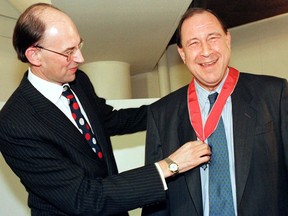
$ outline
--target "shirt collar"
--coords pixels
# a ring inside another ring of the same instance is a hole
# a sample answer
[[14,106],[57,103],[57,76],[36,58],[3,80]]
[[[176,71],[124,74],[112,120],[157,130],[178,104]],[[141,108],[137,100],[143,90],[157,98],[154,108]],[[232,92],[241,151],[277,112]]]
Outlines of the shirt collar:
[[[205,89],[194,79],[194,82],[198,99],[200,108],[201,108],[202,111],[202,108],[206,105],[204,104],[208,103],[210,107],[210,104],[208,98],[209,95],[215,92],[216,92],[220,93],[223,86],[228,75],[228,72],[227,72],[224,78],[219,85],[218,85],[216,89],[211,92]],[[228,69],[229,71],[229,68]]]
[[[44,96],[54,104],[58,103],[57,102],[60,98],[62,94],[63,88],[64,87],[55,83],[50,82],[39,77],[32,73],[31,69],[29,67],[28,72],[28,79],[35,88]],[[65,85],[67,85],[66,83]]]

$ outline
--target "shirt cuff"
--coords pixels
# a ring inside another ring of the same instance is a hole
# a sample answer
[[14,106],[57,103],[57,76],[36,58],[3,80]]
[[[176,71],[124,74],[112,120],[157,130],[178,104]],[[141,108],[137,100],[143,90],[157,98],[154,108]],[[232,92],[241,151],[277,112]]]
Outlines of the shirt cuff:
[[157,163],[155,163],[155,165],[161,178],[165,192],[167,189],[168,191],[168,187],[166,182],[165,179],[164,175],[161,168],[160,169],[160,165]]

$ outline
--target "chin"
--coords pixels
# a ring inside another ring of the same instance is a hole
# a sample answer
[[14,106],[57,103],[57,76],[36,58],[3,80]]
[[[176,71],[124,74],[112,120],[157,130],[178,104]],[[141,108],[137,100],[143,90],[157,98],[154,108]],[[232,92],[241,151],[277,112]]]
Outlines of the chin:
[[66,80],[66,82],[71,82],[75,80],[76,76],[74,73],[73,75],[69,76]]

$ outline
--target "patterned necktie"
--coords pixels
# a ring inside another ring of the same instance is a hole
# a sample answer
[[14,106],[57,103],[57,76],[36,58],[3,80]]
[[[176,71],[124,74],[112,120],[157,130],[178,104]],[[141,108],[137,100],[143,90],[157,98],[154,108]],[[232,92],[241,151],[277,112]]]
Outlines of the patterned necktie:
[[[234,209],[232,194],[230,175],[229,168],[229,161],[227,144],[224,126],[222,116],[219,121],[218,125],[216,129],[208,139],[208,143],[211,148],[212,152],[211,161],[209,165],[209,197],[210,209],[209,216],[232,216],[235,214]],[[210,110],[215,102],[218,95],[217,92],[208,96],[210,104]]]
[[103,155],[99,145],[97,143],[96,138],[91,129],[89,125],[84,117],[81,112],[80,109],[78,102],[77,103],[76,99],[69,86],[65,85],[63,88],[63,90],[62,95],[66,97],[69,101],[69,105],[72,115],[72,116],[81,132],[84,136],[87,142],[88,142],[92,149],[97,155],[101,160],[103,157]]

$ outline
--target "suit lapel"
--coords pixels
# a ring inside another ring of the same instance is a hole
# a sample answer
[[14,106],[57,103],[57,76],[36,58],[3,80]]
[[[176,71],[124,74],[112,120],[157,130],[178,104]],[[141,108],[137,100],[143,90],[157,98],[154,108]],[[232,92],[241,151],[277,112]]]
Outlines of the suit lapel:
[[35,111],[34,115],[38,115],[39,120],[45,122],[45,125],[50,129],[46,131],[53,131],[53,133],[59,137],[61,137],[60,141],[64,140],[69,146],[76,148],[80,152],[90,157],[96,159],[95,154],[85,140],[83,136],[77,129],[71,121],[51,102],[47,99],[33,87],[31,83],[30,83],[25,76],[21,85],[21,90],[24,96],[30,104],[33,104],[33,108]]
[[[184,174],[187,186],[188,189],[193,203],[196,209],[197,209],[198,215],[203,215],[202,197],[201,186],[201,181],[199,167],[198,167],[189,171]],[[189,141],[193,141],[197,140],[197,138],[193,129],[190,122],[189,117],[186,98],[187,98],[187,95],[185,95],[185,103],[180,104],[182,106],[179,110],[179,115],[180,123],[178,129],[179,138],[179,142],[181,145]]]
[[244,190],[247,180],[250,167],[252,152],[252,145],[254,137],[251,135],[254,134],[256,119],[256,112],[253,106],[252,101],[253,97],[249,91],[247,86],[243,82],[240,74],[240,78],[234,92],[231,97],[232,97],[233,128],[234,146],[236,181],[237,200],[237,204],[239,207]]

